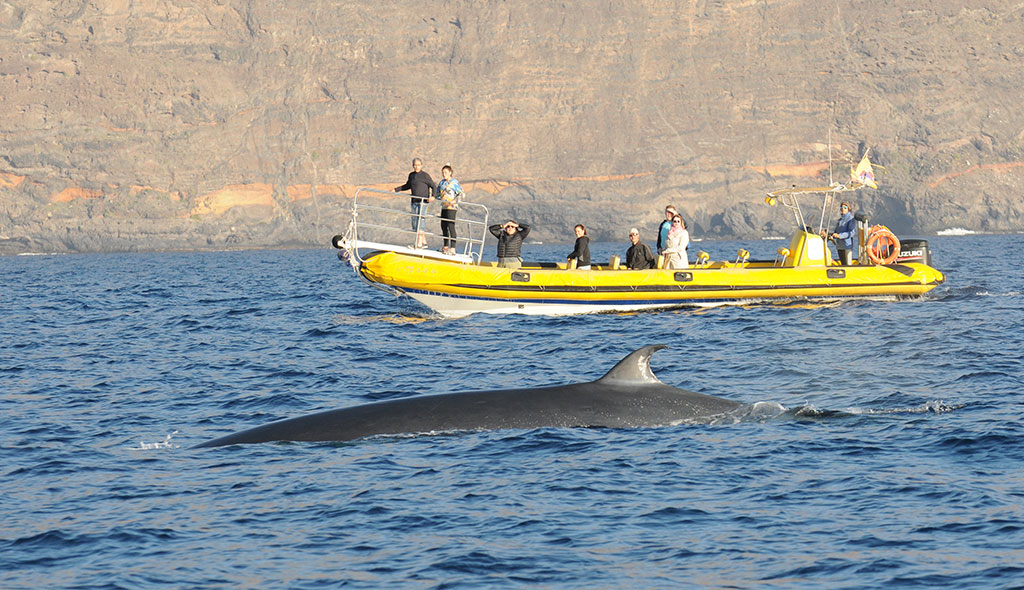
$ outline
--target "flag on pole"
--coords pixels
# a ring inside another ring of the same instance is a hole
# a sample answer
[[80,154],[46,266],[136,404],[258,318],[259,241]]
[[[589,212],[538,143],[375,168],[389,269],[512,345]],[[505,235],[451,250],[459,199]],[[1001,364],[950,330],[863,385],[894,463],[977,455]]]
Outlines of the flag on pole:
[[878,188],[876,183],[871,164],[867,153],[865,153],[862,159],[855,169],[851,167],[851,172],[852,180],[875,189]]

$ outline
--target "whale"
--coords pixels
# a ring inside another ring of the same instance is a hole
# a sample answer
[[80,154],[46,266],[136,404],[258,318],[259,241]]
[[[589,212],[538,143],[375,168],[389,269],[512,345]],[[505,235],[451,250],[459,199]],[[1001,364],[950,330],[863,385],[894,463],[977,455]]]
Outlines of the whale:
[[650,369],[651,354],[668,347],[663,344],[644,346],[630,353],[599,379],[589,382],[515,389],[458,392],[411,397],[331,410],[282,420],[201,443],[194,448],[286,441],[305,442],[343,442],[374,436],[466,431],[545,428],[633,428],[667,426],[692,421],[699,421],[736,411],[747,406],[739,402],[673,387],[660,381]]

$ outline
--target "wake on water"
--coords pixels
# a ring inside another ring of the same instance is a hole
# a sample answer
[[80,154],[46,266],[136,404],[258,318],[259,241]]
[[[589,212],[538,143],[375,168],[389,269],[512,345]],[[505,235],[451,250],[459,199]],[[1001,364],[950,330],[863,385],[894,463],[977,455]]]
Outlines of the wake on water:
[[915,407],[885,408],[847,408],[840,410],[822,409],[808,403],[792,408],[788,408],[776,402],[758,402],[729,413],[713,417],[707,423],[714,425],[725,425],[743,422],[766,422],[778,419],[809,420],[819,420],[837,418],[845,418],[858,416],[920,414],[932,413],[937,414],[948,413],[964,407],[966,404],[951,404],[941,400],[932,400]]

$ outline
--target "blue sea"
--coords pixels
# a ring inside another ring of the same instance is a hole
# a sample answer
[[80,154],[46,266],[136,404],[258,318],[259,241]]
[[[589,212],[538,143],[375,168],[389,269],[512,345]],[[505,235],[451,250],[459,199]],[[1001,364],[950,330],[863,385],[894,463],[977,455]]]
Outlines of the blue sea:
[[[444,321],[416,304],[365,284],[329,250],[0,257],[0,588],[18,588],[891,588],[1024,588],[1024,278],[1020,261],[1024,235],[930,237],[935,263],[948,280],[923,299],[729,307],[567,317],[479,316]],[[654,373],[667,384],[748,403],[769,402],[786,410],[734,421],[640,429],[538,429],[379,437],[347,443],[276,443],[193,450],[194,444],[278,419],[388,399],[445,392],[567,383],[597,379],[633,349],[658,342],[670,345],[651,360]],[[770,258],[781,241],[696,243],[720,260],[744,246],[757,258]],[[530,259],[564,260],[570,245],[532,245],[526,248]],[[597,260],[625,249],[625,244],[594,244]]]

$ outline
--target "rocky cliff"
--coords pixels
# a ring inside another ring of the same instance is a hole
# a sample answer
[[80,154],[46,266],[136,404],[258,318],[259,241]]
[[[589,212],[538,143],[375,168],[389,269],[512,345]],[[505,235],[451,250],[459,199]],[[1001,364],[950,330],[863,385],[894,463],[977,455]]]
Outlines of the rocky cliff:
[[828,182],[828,137],[840,177],[863,149],[870,148],[881,187],[857,193],[857,205],[899,232],[925,234],[953,226],[992,232],[1024,230],[1024,110],[1019,107],[1024,78],[1024,7],[1019,2],[897,1],[723,0],[540,3],[521,0],[482,2],[428,0],[420,3],[253,0],[66,0],[58,2],[0,1],[0,252],[75,251],[323,245],[345,226],[347,203],[357,185],[395,186],[404,180],[412,156],[421,156],[435,178],[446,161],[496,217],[512,216],[535,223],[537,239],[569,241],[573,223],[587,223],[597,239],[624,239],[626,226],[655,227],[667,202],[681,207],[695,237],[738,237],[787,234],[793,222],[786,212],[763,205],[763,192],[793,184]]

